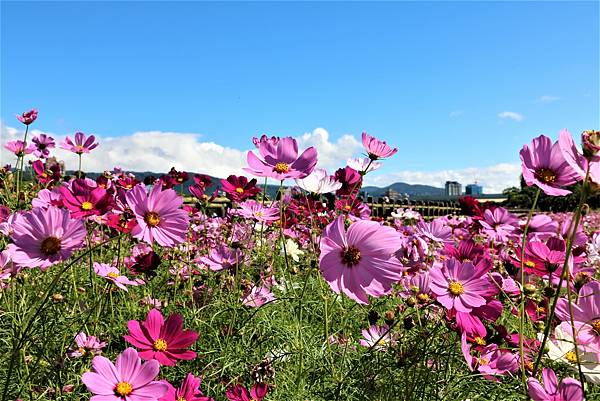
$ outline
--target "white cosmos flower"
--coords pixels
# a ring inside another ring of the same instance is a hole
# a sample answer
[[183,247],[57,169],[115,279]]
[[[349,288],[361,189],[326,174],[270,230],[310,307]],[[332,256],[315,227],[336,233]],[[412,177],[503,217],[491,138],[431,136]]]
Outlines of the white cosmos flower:
[[[357,171],[367,173],[379,169],[383,164],[378,162],[372,161],[369,167],[370,158],[348,158],[347,161],[347,165]],[[366,169],[368,165],[368,171]]]
[[[299,248],[299,247],[296,242],[291,239],[287,238],[285,246],[286,245],[285,249],[287,253],[295,262],[299,262],[299,257],[305,253]],[[283,254],[283,247],[281,251]]]
[[316,168],[311,174],[304,178],[295,180],[296,184],[305,191],[317,194],[322,194],[335,191],[341,187],[342,183],[336,181],[334,177],[329,175],[325,169]]
[[[570,369],[577,371],[577,357],[575,351],[576,343],[571,333],[565,332],[561,326],[557,326],[554,332],[554,341],[550,340],[547,342],[548,350],[548,356],[555,361],[560,361],[568,365]],[[583,374],[591,383],[600,384],[600,368],[599,355],[591,352],[585,352],[580,348],[577,349]],[[540,333],[539,340],[541,341],[543,337]]]

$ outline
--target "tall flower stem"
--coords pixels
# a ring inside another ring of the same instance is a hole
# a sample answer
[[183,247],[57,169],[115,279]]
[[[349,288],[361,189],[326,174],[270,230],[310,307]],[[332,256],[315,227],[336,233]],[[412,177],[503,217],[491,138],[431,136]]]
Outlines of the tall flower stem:
[[520,285],[521,293],[519,315],[520,313],[519,328],[519,351],[523,384],[527,388],[526,384],[527,380],[525,368],[524,341],[525,311],[525,296],[524,289],[525,273],[524,269],[525,261],[525,249],[527,241],[527,236],[530,223],[538,201],[541,190],[538,188],[531,208],[529,212],[522,236],[520,263]]
[[15,180],[16,182],[16,192],[17,208],[19,207],[20,197],[20,192],[22,180],[23,172],[22,172],[24,164],[25,150],[28,133],[29,125],[26,125],[26,128],[23,141],[23,147],[24,145],[23,151],[21,155],[17,157],[16,168],[15,170],[16,174]]
[[[554,318],[556,306],[560,295],[560,290],[565,279],[567,279],[567,287],[570,287],[569,259],[571,258],[573,242],[577,232],[579,225],[583,208],[589,191],[588,185],[589,177],[589,164],[586,175],[582,184],[582,188],[579,203],[576,209],[568,233],[565,254],[565,258],[558,285],[552,303],[549,314],[546,319],[543,337],[540,345],[539,352],[534,365],[533,373],[534,377],[538,371],[547,341],[549,336],[551,324]],[[575,346],[575,351],[579,368],[579,372],[581,372],[577,346]],[[570,310],[572,308],[571,304],[570,289],[568,289],[567,293]],[[582,389],[585,383],[582,380]]]
[[78,178],[81,178],[82,159],[82,154],[80,153],[78,153],[79,159],[79,163],[77,175]]

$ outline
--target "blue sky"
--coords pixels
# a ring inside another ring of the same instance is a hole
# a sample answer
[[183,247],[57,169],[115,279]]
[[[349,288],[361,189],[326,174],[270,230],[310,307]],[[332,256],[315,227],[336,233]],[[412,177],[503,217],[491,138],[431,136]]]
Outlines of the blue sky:
[[[1,117],[4,125],[15,127],[14,114],[34,106],[41,110],[37,128],[61,135],[79,130],[105,137],[126,136],[138,131],[163,131],[201,134],[199,140],[239,149],[249,149],[251,136],[264,132],[282,136],[298,136],[322,126],[332,142],[349,133],[357,138],[363,130],[387,140],[399,147],[399,153],[386,163],[380,174],[389,174],[404,170],[424,172],[449,169],[482,168],[501,163],[518,163],[518,149],[541,132],[556,137],[562,127],[577,135],[584,129],[599,128],[599,3],[537,3],[446,2],[406,3],[318,3],[82,2],[1,2]],[[501,119],[500,112],[514,112]]]

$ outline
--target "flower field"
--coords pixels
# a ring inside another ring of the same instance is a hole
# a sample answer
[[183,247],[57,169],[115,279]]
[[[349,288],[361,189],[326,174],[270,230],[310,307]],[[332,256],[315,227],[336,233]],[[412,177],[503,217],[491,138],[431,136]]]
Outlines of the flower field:
[[[364,176],[381,167],[398,149],[363,132],[364,157],[350,160],[331,175],[319,167],[316,148],[300,149],[294,137],[253,137],[254,150],[247,153],[247,176],[230,175],[219,182],[219,192],[209,192],[212,177],[172,170],[160,177],[143,181],[116,167],[92,180],[85,175],[86,156],[102,144],[94,136],[78,132],[59,144],[47,135],[27,136],[39,113],[34,109],[16,117],[25,127],[25,138],[3,144],[16,158],[0,172],[0,390],[3,400],[177,401],[346,400],[511,400],[562,401],[600,400],[600,216],[586,206],[586,198],[597,191],[600,180],[600,131],[584,131],[579,147],[568,130],[561,131],[556,141],[542,134],[523,146],[520,154],[524,182],[549,196],[566,196],[574,183],[582,186],[580,204],[569,214],[536,213],[535,202],[529,214],[519,216],[500,206],[464,199],[468,214],[425,219],[411,209],[397,209],[387,218],[374,218],[359,194]],[[79,166],[69,174],[51,157],[57,146],[79,155]],[[216,196],[226,196],[231,204],[224,216],[213,215],[209,206]],[[276,196],[268,196],[267,184],[279,186]],[[335,194],[334,202],[325,199],[327,193]]]

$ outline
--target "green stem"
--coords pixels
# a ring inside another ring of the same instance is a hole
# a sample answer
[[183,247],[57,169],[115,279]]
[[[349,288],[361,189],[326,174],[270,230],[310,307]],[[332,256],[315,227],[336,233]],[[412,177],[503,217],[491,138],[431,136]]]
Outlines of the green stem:
[[[570,276],[568,269],[569,261],[572,251],[572,246],[579,224],[582,210],[586,200],[588,191],[589,169],[589,163],[583,183],[579,204],[575,211],[573,218],[571,222],[572,226],[567,233],[567,241],[565,253],[565,258],[556,292],[551,304],[550,312],[546,319],[543,337],[540,345],[539,352],[534,365],[533,376],[537,374],[544,352],[545,346],[549,336],[551,324],[555,315],[555,311],[564,279]],[[571,302],[570,296],[568,297],[569,304]],[[584,387],[584,383],[582,380],[582,390]],[[571,283],[567,283],[568,287]],[[577,351],[577,346],[575,348]]]
[[525,248],[527,241],[527,235],[530,223],[538,201],[541,190],[538,188],[531,208],[529,212],[526,224],[523,231],[521,247],[520,280],[521,293],[520,302],[519,338],[519,352],[520,356],[522,379],[526,390],[527,388],[527,379],[525,367],[524,342],[525,311],[525,294],[524,289],[525,273],[524,269],[525,261]]

